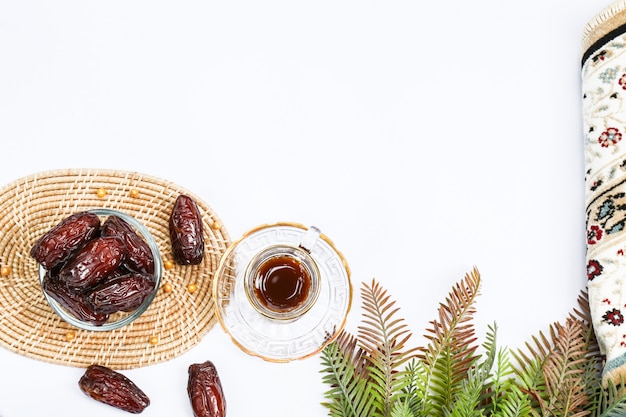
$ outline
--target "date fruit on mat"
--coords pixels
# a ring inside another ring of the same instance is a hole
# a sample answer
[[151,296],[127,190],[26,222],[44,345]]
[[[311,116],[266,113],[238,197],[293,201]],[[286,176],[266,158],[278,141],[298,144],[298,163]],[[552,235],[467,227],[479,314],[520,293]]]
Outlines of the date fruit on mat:
[[53,276],[49,270],[45,276],[43,282],[43,290],[51,297],[78,319],[82,321],[91,323],[99,327],[108,321],[109,315],[95,312],[88,303],[85,294],[76,293],[70,292],[66,285],[59,282],[57,277]]
[[152,252],[145,240],[135,231],[131,225],[119,216],[112,215],[107,218],[102,227],[102,236],[115,236],[121,238],[125,243],[127,250],[127,254],[124,263],[127,269],[135,272],[152,274],[154,271],[154,260]]
[[169,231],[174,260],[181,265],[196,265],[202,262],[204,251],[204,239],[202,218],[198,207],[195,201],[190,197],[186,195],[179,195],[176,200],[169,219]]
[[187,390],[193,411],[194,417],[226,417],[226,402],[220,380],[216,369],[214,365],[210,360],[203,363],[189,365],[188,371],[188,381]]
[[36,241],[30,252],[31,256],[47,269],[52,269],[69,258],[75,250],[76,250],[98,234],[100,229],[100,220],[98,216],[89,212],[80,212],[66,218],[51,229]]
[[100,365],[90,365],[79,381],[79,387],[85,394],[95,400],[122,410],[135,414],[141,413],[150,403],[149,397],[128,378],[120,373]]
[[120,238],[114,237],[99,237],[91,240],[75,253],[72,257],[61,269],[59,273],[59,280],[63,282],[71,289],[75,292],[80,292],[96,285],[106,278],[118,269],[125,257],[126,249],[124,242]]
[[112,314],[119,311],[124,311],[126,312],[134,310],[140,306],[150,294],[152,294],[155,288],[155,284],[151,275],[136,273],[130,273],[109,280],[99,285],[89,292],[87,296],[87,300],[92,310],[101,314]]

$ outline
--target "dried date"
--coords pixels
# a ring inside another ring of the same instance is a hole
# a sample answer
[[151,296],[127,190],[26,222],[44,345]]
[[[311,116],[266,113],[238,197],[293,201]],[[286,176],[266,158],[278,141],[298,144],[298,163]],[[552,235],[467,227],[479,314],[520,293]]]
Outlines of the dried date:
[[188,369],[188,381],[187,390],[193,411],[194,417],[225,417],[226,413],[226,403],[220,379],[214,364],[209,360],[203,363],[190,365]]
[[119,268],[123,261],[126,253],[126,248],[124,243],[120,238],[114,237],[99,237],[89,241],[80,249],[67,262],[61,269],[59,273],[59,280],[66,284],[69,289],[75,292],[82,292],[87,290],[96,285],[113,273]]
[[98,234],[100,227],[100,220],[98,216],[93,213],[87,212],[81,212],[72,215],[66,218],[51,229],[37,240],[30,251],[30,255],[46,269],[52,269],[64,262],[79,248]]
[[186,195],[179,195],[176,200],[169,219],[169,231],[174,260],[178,263],[184,265],[195,265],[201,263],[204,255],[204,239],[202,218],[198,207],[195,201],[190,197]]
[[88,303],[84,295],[74,293],[68,290],[67,286],[61,283],[48,271],[45,276],[42,285],[45,292],[67,310],[71,314],[78,319],[85,322],[89,322],[99,327],[108,320],[109,315],[95,312]]
[[104,366],[98,365],[90,365],[79,381],[79,387],[86,395],[97,401],[134,414],[141,413],[150,403],[149,397],[133,382],[125,376]]
[[152,251],[144,239],[135,231],[131,225],[119,216],[112,215],[107,218],[102,227],[102,236],[115,236],[121,238],[125,243],[127,250],[127,254],[124,263],[128,269],[135,272],[152,274],[154,271],[154,259]]
[[94,288],[87,296],[87,301],[93,311],[103,314],[112,314],[119,311],[132,311],[139,307],[154,290],[156,284],[152,279],[151,275],[136,273],[131,273],[112,279],[108,279],[103,283]]

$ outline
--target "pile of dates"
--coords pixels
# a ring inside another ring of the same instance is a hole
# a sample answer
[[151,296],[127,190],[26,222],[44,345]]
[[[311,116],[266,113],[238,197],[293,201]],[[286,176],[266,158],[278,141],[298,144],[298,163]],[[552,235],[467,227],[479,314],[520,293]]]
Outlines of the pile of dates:
[[138,308],[155,290],[154,271],[154,258],[150,247],[128,222],[116,215],[109,215],[103,223],[99,216],[91,212],[85,211],[70,215],[42,236],[31,248],[30,255],[47,270],[42,285],[45,292],[79,320],[100,326],[107,322],[112,314],[122,311],[129,312]]
[[[95,400],[113,407],[135,414],[139,414],[150,405],[150,398],[135,383],[122,374],[107,367],[99,365],[90,365],[79,381],[79,387],[83,393]],[[210,361],[189,365],[188,372],[187,392],[194,417],[226,417],[226,403],[223,389],[215,365]]]

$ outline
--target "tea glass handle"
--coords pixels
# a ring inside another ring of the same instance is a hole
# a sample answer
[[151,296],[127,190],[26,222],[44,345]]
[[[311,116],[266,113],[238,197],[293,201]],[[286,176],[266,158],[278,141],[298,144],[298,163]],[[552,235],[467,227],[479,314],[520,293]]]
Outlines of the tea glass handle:
[[302,238],[300,242],[299,247],[310,253],[317,241],[321,232],[317,227],[311,226],[307,231]]

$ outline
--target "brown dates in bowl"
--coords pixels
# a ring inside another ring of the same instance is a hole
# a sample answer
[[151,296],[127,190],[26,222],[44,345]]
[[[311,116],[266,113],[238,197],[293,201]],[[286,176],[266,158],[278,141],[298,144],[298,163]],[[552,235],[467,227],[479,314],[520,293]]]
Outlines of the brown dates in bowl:
[[98,230],[73,249],[51,268],[47,268],[39,260],[39,277],[44,295],[48,303],[58,316],[68,323],[85,330],[106,331],[120,328],[130,323],[143,314],[153,300],[160,283],[162,272],[161,256],[155,240],[146,227],[134,217],[120,211],[109,209],[95,209],[74,214],[61,222],[38,240],[32,248],[37,248],[48,242],[54,242],[63,246],[65,237],[54,230],[63,232],[64,228],[59,226],[67,223],[69,219],[93,219],[93,214],[99,218]]
[[127,250],[125,262],[127,268],[134,272],[149,274],[154,273],[154,258],[150,247],[146,241],[139,235],[127,221],[116,215],[113,215],[108,217],[102,226],[102,236],[113,236],[121,238],[125,243]]
[[46,269],[53,269],[67,260],[72,254],[75,251],[99,233],[100,225],[100,218],[94,213],[88,211],[84,211],[67,217],[46,233],[34,244],[30,251],[30,255]]
[[82,247],[70,258],[66,264],[62,266],[58,274],[58,280],[62,282],[74,293],[83,293],[88,292],[91,288],[105,280],[120,269],[125,258],[127,250],[124,242],[120,239],[116,237],[99,237],[89,241]]
[[129,312],[134,310],[140,307],[148,296],[154,292],[155,284],[150,275],[137,273],[129,273],[111,279],[97,286],[89,292],[86,298],[88,304],[95,313],[104,314],[113,314],[120,311]]

